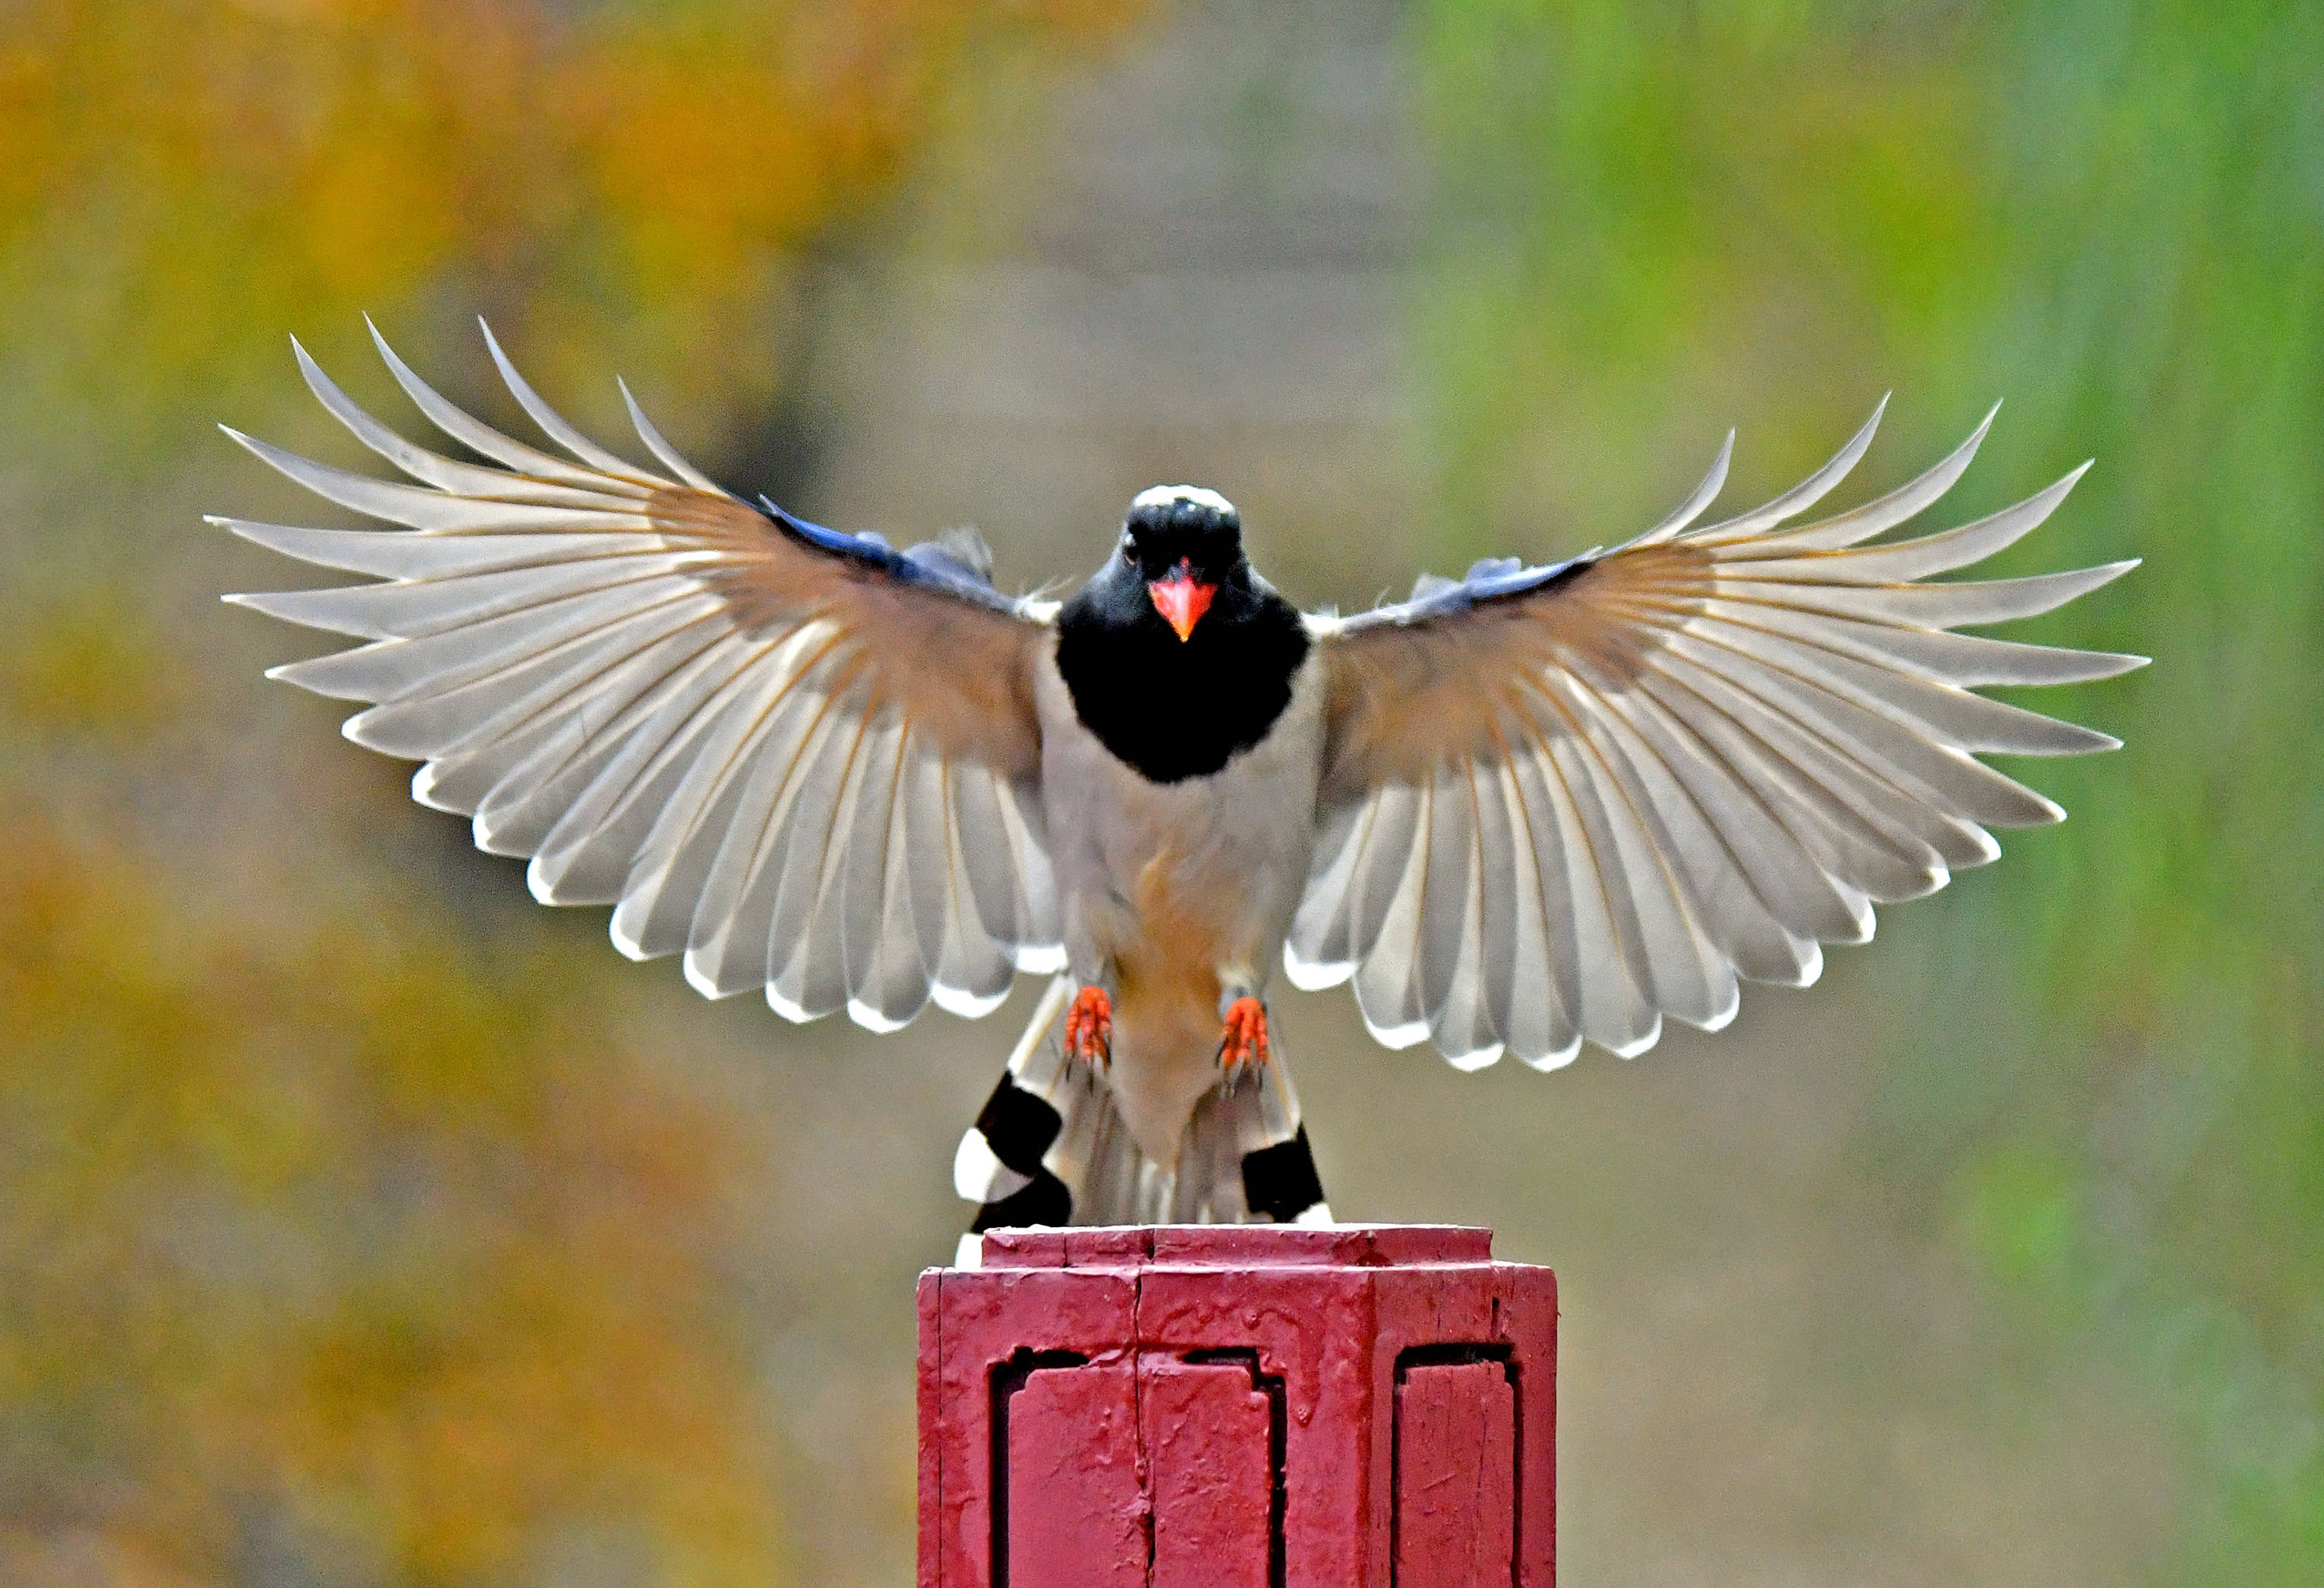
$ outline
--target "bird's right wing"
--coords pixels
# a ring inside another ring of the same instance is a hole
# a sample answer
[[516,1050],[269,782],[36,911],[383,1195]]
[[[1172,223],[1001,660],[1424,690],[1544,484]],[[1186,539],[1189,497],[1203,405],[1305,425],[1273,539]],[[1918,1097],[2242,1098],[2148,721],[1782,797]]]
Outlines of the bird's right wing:
[[1001,597],[981,571],[939,546],[897,553],[875,537],[844,535],[740,502],[685,464],[631,404],[641,439],[667,473],[641,469],[587,441],[545,405],[490,344],[512,394],[568,458],[513,440],[462,412],[419,379],[381,342],[381,351],[403,390],[447,434],[499,466],[458,462],[412,445],[358,407],[299,349],[308,383],[335,418],[419,485],[392,483],[314,463],[237,434],[256,456],[324,498],[404,531],[316,529],[218,520],[249,540],[320,566],[380,577],[380,584],[229,597],[267,614],[369,642],[270,673],[329,697],[374,703],[344,725],[356,743],[422,762],[412,787],[421,803],[469,816],[481,849],[529,858],[531,891],[548,904],[613,903],[613,940],[633,958],[683,952],[687,980],[711,997],[763,985],[774,1009],[798,1020],[847,1008],[860,1024],[892,1029],[931,1001],[965,1015],[986,1012],[1004,998],[1017,968],[1055,970],[1063,958],[1038,800],[1039,745],[1030,668],[1051,632],[1046,609]]

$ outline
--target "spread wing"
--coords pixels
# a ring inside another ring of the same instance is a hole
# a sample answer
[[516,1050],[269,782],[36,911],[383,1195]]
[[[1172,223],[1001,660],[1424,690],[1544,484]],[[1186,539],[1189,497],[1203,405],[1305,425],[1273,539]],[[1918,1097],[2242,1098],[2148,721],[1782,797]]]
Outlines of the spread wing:
[[1993,582],[1918,583],[1985,559],[2042,523],[2082,472],[1988,519],[1919,539],[1862,546],[1933,503],[1966,469],[1987,427],[1922,478],[1848,513],[1784,529],[1841,480],[1869,444],[1878,412],[1827,466],[1777,500],[1727,522],[1689,529],[1723,485],[1728,451],[1676,514],[1627,546],[1545,568],[1481,563],[1462,581],[1425,580],[1409,603],[1314,623],[1329,672],[1322,844],[1286,952],[1290,978],[1307,988],[1350,978],[1374,1037],[1397,1048],[1428,1037],[1458,1066],[1478,1067],[1508,1049],[1543,1068],[1568,1061],[1584,1038],[1628,1056],[1654,1044],[1665,1015],[1715,1029],[1736,1011],[1738,977],[1804,986],[1821,973],[1820,943],[1868,939],[1877,902],[1922,896],[1999,852],[1987,829],[2056,822],[2060,808],[1976,759],[1977,753],[2068,754],[2116,747],[2111,737],[1971,693],[1976,686],[2064,683],[2116,675],[2144,659],[2024,644],[1948,632],[2046,612],[2117,577],[2135,563]]
[[1040,754],[1028,669],[1048,634],[1047,609],[1001,597],[970,558],[939,546],[897,553],[875,537],[844,535],[738,501],[686,465],[631,402],[641,439],[666,472],[645,471],[588,442],[543,403],[490,343],[513,395],[568,459],[501,435],[448,403],[379,343],[396,381],[431,420],[492,466],[456,461],[412,445],[356,406],[298,348],[313,392],[364,444],[418,483],[390,482],[317,464],[236,434],[255,455],[325,499],[405,530],[322,530],[216,519],[246,538],[306,561],[383,580],[349,587],[228,597],[271,614],[369,642],[270,673],[327,696],[373,703],[344,725],[356,743],[422,762],[412,787],[421,803],[470,816],[481,849],[529,858],[531,891],[549,904],[613,903],[613,941],[634,958],[682,952],[687,979],[711,997],[763,985],[773,1007],[798,1020],[846,1008],[861,1024],[891,1029],[934,1001],[959,1013],[982,1014],[1002,1000],[1016,968],[1053,969],[1063,962],[1036,789]]

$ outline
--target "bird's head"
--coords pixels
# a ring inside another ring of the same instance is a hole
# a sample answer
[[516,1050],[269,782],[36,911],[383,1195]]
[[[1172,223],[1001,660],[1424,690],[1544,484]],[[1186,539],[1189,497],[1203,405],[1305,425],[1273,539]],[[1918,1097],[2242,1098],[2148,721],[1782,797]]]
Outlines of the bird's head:
[[1218,494],[1205,488],[1183,485],[1152,487],[1136,496],[1123,522],[1120,555],[1144,583],[1150,604],[1183,642],[1189,640],[1222,587],[1244,568],[1240,515],[1233,505]]

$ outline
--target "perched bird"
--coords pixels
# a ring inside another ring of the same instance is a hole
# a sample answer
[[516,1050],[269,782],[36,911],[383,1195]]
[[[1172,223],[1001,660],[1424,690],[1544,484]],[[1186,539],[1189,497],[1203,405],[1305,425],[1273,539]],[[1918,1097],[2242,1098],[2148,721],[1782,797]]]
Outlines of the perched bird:
[[1736,1013],[1738,978],[1803,986],[1820,974],[1822,943],[1867,940],[1877,902],[1922,896],[1998,853],[1989,830],[2059,821],[2061,808],[1975,758],[2111,749],[2116,740],[1970,691],[2107,678],[2144,660],[1952,633],[2053,609],[2135,564],[1987,582],[1920,583],[1987,558],[2043,522],[2082,472],[1978,522],[1913,540],[1866,545],[1932,505],[1964,471],[1992,420],[1922,477],[1852,511],[1794,527],[1863,456],[1879,413],[1810,479],[1757,510],[1695,528],[1723,484],[1733,439],[1679,509],[1634,540],[1545,567],[1481,561],[1459,580],[1424,577],[1408,601],[1348,616],[1300,613],[1250,566],[1236,508],[1209,489],[1157,486],[1133,500],[1104,565],[1063,604],[1001,595],[980,541],[962,532],[903,551],[737,499],[685,463],[629,400],[649,469],[586,439],[520,378],[487,329],[487,345],[516,401],[562,455],[505,436],[451,405],[378,342],[392,375],[426,417],[484,464],[429,452],[373,419],[296,348],[314,395],[412,485],[339,470],[227,432],[297,483],[398,531],[216,522],[265,547],[379,582],[227,599],[365,643],[269,674],[367,707],[344,725],[355,743],[419,762],[415,799],[471,817],[481,849],[521,857],[543,903],[613,905],[613,940],[632,958],[681,953],[687,981],[713,998],[760,988],[779,1014],[895,1029],[931,1003],[968,1017],[994,1010],[1021,971],[1054,977],[954,1166],[980,1229],[1003,1223],[1329,1219],[1267,1000],[1277,963],[1303,989],[1351,982],[1370,1033],[1392,1048],[1430,1039],[1456,1066],[1565,1064],[1585,1039],[1628,1056],[1654,1044],[1665,1017],[1715,1029]]

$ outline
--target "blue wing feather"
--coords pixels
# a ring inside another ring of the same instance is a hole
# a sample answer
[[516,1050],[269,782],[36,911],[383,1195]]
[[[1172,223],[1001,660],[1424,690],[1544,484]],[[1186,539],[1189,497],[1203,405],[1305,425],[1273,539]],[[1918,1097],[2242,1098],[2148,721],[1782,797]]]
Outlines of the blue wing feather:
[[1016,613],[1021,605],[1001,595],[988,578],[940,542],[922,542],[899,553],[884,537],[872,531],[855,534],[832,530],[793,515],[762,494],[759,503],[779,529],[789,538],[819,550],[872,567],[907,584],[934,589],[1000,611]]
[[1534,593],[1560,582],[1593,563],[1600,554],[1595,551],[1554,564],[1527,568],[1517,558],[1480,559],[1459,580],[1425,574],[1416,584],[1413,596],[1405,602],[1383,605],[1342,620],[1342,632],[1387,625],[1407,625],[1457,614],[1483,603]]

